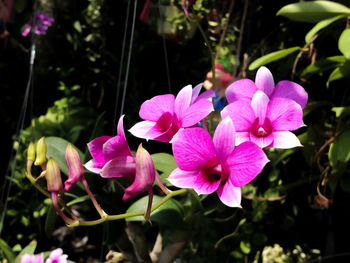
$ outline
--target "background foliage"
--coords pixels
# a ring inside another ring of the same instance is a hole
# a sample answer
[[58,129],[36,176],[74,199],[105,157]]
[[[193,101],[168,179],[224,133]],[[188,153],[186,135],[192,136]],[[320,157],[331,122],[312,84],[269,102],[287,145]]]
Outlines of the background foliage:
[[[214,51],[220,46],[219,57],[232,65],[235,79],[246,77],[253,79],[257,68],[266,64],[276,80],[289,79],[301,84],[309,94],[309,102],[304,111],[305,126],[296,132],[305,147],[284,151],[268,149],[267,153],[272,161],[257,178],[243,189],[242,209],[233,209],[223,206],[215,195],[200,197],[191,192],[173,199],[151,216],[152,225],[142,222],[142,218],[111,222],[92,227],[71,229],[64,226],[63,221],[55,215],[50,201],[33,188],[25,177],[25,149],[30,140],[46,136],[54,156],[62,155],[66,141],[72,142],[81,152],[83,163],[90,158],[86,145],[92,138],[106,134],[111,135],[121,108],[122,95],[117,97],[119,70],[121,74],[120,88],[125,82],[125,66],[121,61],[125,23],[131,27],[132,19],[126,16],[128,1],[96,0],[80,1],[32,1],[19,0],[15,2],[11,21],[7,23],[8,38],[0,40],[0,81],[1,89],[0,112],[4,134],[1,163],[2,209],[6,196],[8,181],[12,182],[0,244],[2,256],[13,257],[33,240],[37,240],[36,252],[46,251],[58,246],[62,247],[71,260],[79,262],[100,262],[110,249],[122,251],[136,262],[143,253],[151,250],[160,232],[165,247],[172,244],[180,248],[176,257],[182,262],[261,262],[269,257],[271,262],[318,262],[322,256],[325,262],[345,262],[350,252],[346,240],[350,233],[349,221],[350,217],[349,203],[350,179],[348,162],[350,158],[349,103],[349,65],[350,53],[349,4],[345,1],[314,1],[307,1],[297,4],[293,1],[235,1],[232,13],[228,18],[230,1],[198,0],[189,12],[196,16],[209,39],[209,44]],[[173,30],[164,36],[156,25],[159,16],[158,1],[151,1],[151,24],[144,23],[137,16],[124,109],[126,130],[139,120],[138,111],[143,101],[157,95],[171,92],[176,94],[184,85],[202,83],[211,67],[211,55],[197,27],[188,21],[182,10],[182,1],[159,1],[179,9],[174,16],[164,16]],[[19,147],[13,178],[6,172],[8,163],[14,164],[10,157],[15,131],[27,80],[30,38],[21,37],[21,30],[36,8],[54,17],[55,22],[45,35],[38,37],[31,99],[23,133],[13,147]],[[123,203],[121,199],[126,181],[120,180],[109,183],[93,174],[85,174],[91,189],[107,212],[116,214],[126,211],[137,211],[147,200]],[[152,141],[143,143],[154,159],[156,168],[162,179],[166,178],[175,166],[169,145]],[[85,217],[93,218],[97,215],[78,184],[67,198],[72,208]],[[139,255],[135,254],[135,240],[130,239],[130,231],[140,237]],[[142,141],[126,134],[132,150]],[[227,21],[229,25],[221,46],[220,37]],[[140,0],[136,12],[140,16],[144,2]],[[166,46],[169,75],[167,71],[163,42]],[[339,9],[337,4],[348,6]]]

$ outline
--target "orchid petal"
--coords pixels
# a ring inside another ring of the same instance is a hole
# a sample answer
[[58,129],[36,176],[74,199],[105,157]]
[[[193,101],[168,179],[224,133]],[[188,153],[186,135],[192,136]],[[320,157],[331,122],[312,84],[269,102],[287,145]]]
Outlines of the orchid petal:
[[103,154],[103,144],[112,137],[109,136],[103,136],[96,138],[88,143],[88,148],[93,159],[98,163],[106,162],[105,161]]
[[295,101],[303,108],[304,108],[308,100],[308,95],[304,88],[300,85],[296,83],[291,81],[284,80],[279,82],[278,82],[274,90],[271,95],[271,98],[287,98],[291,99]]
[[207,99],[210,99],[214,97],[215,97],[215,92],[212,90],[208,90],[204,91],[202,94],[201,93],[198,97],[193,103],[194,103],[200,100],[205,99],[203,100]]
[[270,96],[274,89],[274,80],[272,74],[266,67],[263,66],[259,68],[256,74],[255,83],[258,89],[262,91],[268,96]]
[[235,145],[237,146],[244,142],[249,141],[250,141],[250,132],[236,132],[235,141]]
[[103,154],[106,162],[117,157],[126,155],[128,156],[132,156],[132,154],[130,150],[126,140],[125,137],[119,136],[114,136],[104,143],[103,148]]
[[202,88],[203,84],[204,83],[200,83],[198,84],[192,89],[192,93],[191,104],[195,102],[197,99]]
[[197,175],[194,183],[193,188],[196,192],[198,195],[203,194],[210,194],[216,191],[220,185],[221,181],[219,180],[212,180],[205,174],[203,170],[202,169],[198,175]]
[[272,128],[273,126],[273,131],[281,131],[294,130],[298,129],[302,125],[303,121],[302,119],[303,115],[301,106],[293,100],[284,98],[275,98],[270,101],[268,107],[267,116],[271,122]]
[[187,171],[182,170],[179,168],[177,168],[173,170],[167,179],[171,184],[179,188],[193,188],[197,177],[199,173],[199,170]]
[[156,125],[156,122],[148,121],[142,121],[137,123],[134,126],[129,129],[129,132],[136,137],[141,138],[143,138],[147,140],[150,139],[152,139],[152,135],[147,133]]
[[287,131],[282,131],[280,132],[273,132],[274,140],[271,146],[271,147],[276,148],[287,149],[291,148],[298,147],[302,146],[297,136],[291,132]]
[[236,101],[232,103],[231,103],[224,108],[221,112],[221,116],[223,120],[225,118],[228,116],[231,118],[235,126],[236,130],[236,132],[243,132],[248,131],[251,129],[252,125],[255,120],[256,119],[255,114],[249,102],[245,101]]
[[252,109],[254,110],[255,116],[259,118],[259,124],[262,125],[263,125],[265,120],[267,108],[270,100],[269,101],[269,97],[263,92],[259,90],[254,94],[254,95],[251,102]]
[[230,207],[241,207],[241,191],[240,187],[237,187],[232,184],[231,180],[228,179],[224,185],[219,187],[217,190],[217,193],[221,201],[226,205]]
[[219,123],[215,131],[213,139],[213,142],[215,146],[217,156],[223,161],[225,161],[227,157],[231,154],[235,147],[235,128],[233,123],[230,117],[228,115],[226,118]]
[[129,187],[125,189],[125,192],[123,198],[123,202],[138,195],[152,188],[155,178],[155,168],[150,154],[142,147],[141,143],[136,153],[136,171],[135,178],[133,182]]
[[210,159],[215,156],[215,148],[211,138],[209,134],[206,130],[199,128],[190,128],[179,131],[173,138],[172,145],[173,153],[176,161],[180,169],[187,171],[193,170],[197,169],[203,165]]
[[259,174],[265,165],[269,161],[263,150],[261,149],[255,144],[251,142],[244,142],[235,148],[231,155],[227,158],[226,162],[226,166],[229,172],[229,176],[228,180],[231,180],[232,184],[237,187],[247,184]]
[[88,161],[84,166],[86,169],[93,173],[95,173],[99,174],[102,168],[105,163],[102,163],[98,164],[93,160],[95,159],[92,159]]
[[199,100],[197,101],[188,108],[184,114],[182,120],[182,127],[190,127],[196,124],[203,119],[208,116],[210,112],[214,111],[213,103],[209,100],[203,99],[204,100]]
[[192,97],[192,87],[191,85],[187,85],[187,86],[181,89],[177,95],[175,99],[175,112],[179,119],[180,120],[181,120],[184,114],[190,105]]
[[232,83],[226,90],[226,97],[228,102],[231,103],[238,100],[243,100],[248,101],[250,102],[253,96],[258,89],[255,84],[254,82],[249,79],[242,79]]
[[267,147],[271,145],[274,139],[274,137],[272,133],[266,136],[262,137],[258,137],[256,136],[252,133],[249,134],[250,141],[256,144],[261,148],[263,148]]
[[134,179],[136,166],[135,163],[135,158],[130,156],[122,156],[111,160],[108,162],[106,164],[102,169],[100,173],[101,177],[107,178],[118,177],[128,177],[131,182]]
[[144,102],[141,106],[139,113],[139,115],[142,119],[150,121],[157,121],[163,113],[168,112],[173,113],[174,111],[174,106],[175,100],[174,95],[170,94],[165,94],[167,95],[162,95],[156,96],[151,99]]

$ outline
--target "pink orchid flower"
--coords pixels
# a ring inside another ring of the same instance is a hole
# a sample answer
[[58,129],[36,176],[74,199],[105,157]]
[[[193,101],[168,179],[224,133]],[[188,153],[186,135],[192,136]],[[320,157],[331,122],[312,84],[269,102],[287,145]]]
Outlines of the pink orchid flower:
[[302,86],[294,82],[285,80],[279,81],[275,87],[274,80],[271,72],[265,67],[260,67],[257,72],[256,76],[255,83],[249,79],[242,79],[234,82],[227,88],[226,93],[227,102],[231,103],[238,100],[245,100],[250,102],[257,90],[262,90],[270,99],[277,98],[286,98],[291,99],[298,103],[303,109],[308,101],[308,95]]
[[174,185],[181,188],[192,188],[199,194],[210,194],[216,191],[221,201],[226,205],[232,207],[240,207],[241,199],[241,191],[240,186],[247,184],[259,174],[265,165],[269,161],[262,149],[255,144],[250,142],[243,143],[235,148],[235,129],[231,118],[227,117],[220,122],[215,131],[213,140],[207,130],[199,128],[192,128],[184,129],[175,135],[172,141],[172,145],[174,157],[179,167],[174,170],[167,179]]
[[35,255],[24,254],[21,259],[20,262],[21,263],[43,263],[44,261],[44,256],[43,254]]
[[57,248],[50,253],[49,258],[46,259],[45,263],[67,263],[67,257],[69,257],[65,254],[63,254],[63,250],[61,248]]
[[113,137],[106,136],[98,137],[88,144],[88,147],[93,159],[86,163],[85,167],[92,172],[99,173],[103,178],[123,177],[127,177],[132,184],[126,189],[123,198],[124,201],[134,197],[143,192],[147,191],[151,194],[153,183],[155,179],[155,171],[153,162],[148,152],[140,145],[136,153],[136,159],[132,154],[126,140],[123,125],[123,116],[119,119],[118,126],[118,135]]
[[191,85],[184,87],[175,98],[174,95],[170,94],[156,96],[151,99],[144,102],[141,106],[139,113],[140,117],[145,120],[134,125],[129,131],[136,137],[155,140],[163,142],[169,142],[178,131],[181,128],[186,128],[195,125],[200,121],[205,118],[208,114],[214,110],[212,101],[208,99],[215,95],[212,90],[206,91],[200,95],[199,94],[202,86],[201,84],[196,86],[193,90]]
[[281,148],[286,149],[301,146],[299,139],[290,131],[300,128],[303,123],[302,119],[303,115],[301,106],[293,100],[286,98],[274,98],[270,99],[263,91],[257,90],[251,101],[241,100],[231,103],[221,111],[221,117],[224,118],[230,116],[236,127],[236,145],[246,141],[254,142],[262,148],[268,147]]

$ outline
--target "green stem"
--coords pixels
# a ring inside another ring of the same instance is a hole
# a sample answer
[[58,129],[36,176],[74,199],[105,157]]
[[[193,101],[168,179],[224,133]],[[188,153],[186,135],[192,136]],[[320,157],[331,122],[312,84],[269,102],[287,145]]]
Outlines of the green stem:
[[[90,226],[95,225],[108,221],[123,219],[131,217],[140,216],[144,215],[146,211],[141,211],[137,212],[127,213],[115,215],[108,215],[105,217],[97,220],[87,221],[80,221],[78,225],[75,225],[73,226]],[[168,194],[160,201],[153,206],[152,205],[151,212],[152,212],[157,209],[171,198],[175,196],[180,195],[190,190],[188,189],[183,189],[175,191],[174,191]]]
[[90,190],[87,182],[85,178],[83,176],[80,180],[89,196],[92,201],[95,208],[101,217],[102,218],[106,217],[107,215],[103,210],[97,201],[93,194]]

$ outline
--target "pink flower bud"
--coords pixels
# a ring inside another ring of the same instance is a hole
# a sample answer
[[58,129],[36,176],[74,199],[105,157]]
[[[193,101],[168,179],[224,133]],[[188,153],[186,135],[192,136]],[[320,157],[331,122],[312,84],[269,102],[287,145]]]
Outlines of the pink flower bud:
[[60,169],[57,163],[53,158],[49,158],[46,169],[46,175],[45,175],[47,182],[47,188],[49,192],[62,193],[63,191],[62,181],[60,171]]
[[68,144],[66,148],[65,157],[66,161],[69,171],[69,178],[65,181],[65,185],[64,189],[65,191],[69,191],[72,186],[78,181],[80,180],[84,173],[84,170],[78,153],[76,149],[70,144]]
[[155,170],[154,166],[153,161],[150,155],[142,146],[142,144],[140,144],[136,153],[136,173],[135,178],[132,184],[127,189],[126,187],[125,193],[123,197],[123,201],[125,201],[136,196],[141,193],[148,191],[152,188],[155,178]]

